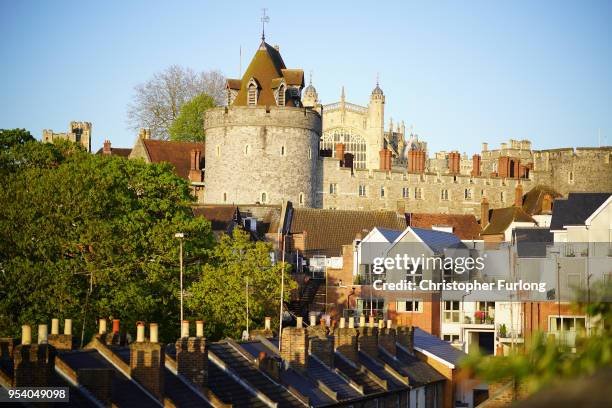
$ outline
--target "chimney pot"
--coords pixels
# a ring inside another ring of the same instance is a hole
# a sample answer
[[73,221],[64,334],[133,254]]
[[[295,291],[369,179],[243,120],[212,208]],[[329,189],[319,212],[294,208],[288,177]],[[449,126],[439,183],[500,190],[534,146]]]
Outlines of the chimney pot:
[[375,326],[375,320],[373,315],[370,315],[369,318],[368,326],[371,328],[374,328]]
[[65,319],[64,328],[64,334],[67,335],[72,335],[72,319]]
[[387,329],[391,329],[392,327],[392,320],[387,320]]
[[52,318],[51,330],[51,334],[54,335],[58,335],[59,333],[59,319],[55,318],[53,320]]
[[48,339],[48,326],[45,324],[40,324],[42,325],[38,325],[38,344],[46,344]]
[[106,319],[100,319],[99,322],[99,334],[101,335],[106,334],[107,330],[107,324]]
[[340,322],[340,326],[338,327],[342,329],[346,327],[345,326],[346,322],[344,317],[341,317]]
[[204,324],[203,320],[197,320],[196,323],[196,337],[204,337]]
[[354,317],[349,317],[349,326],[347,327],[351,328],[354,328]]
[[[158,343],[158,324],[156,323],[151,323],[150,326],[150,342],[153,343]],[[144,332],[144,327],[143,330]]]
[[385,322],[385,321],[381,319],[381,320],[378,321],[378,328],[382,330],[383,328],[384,330]]
[[296,322],[296,327],[298,328],[302,328],[303,324],[303,319],[300,315],[300,317],[297,317]]
[[326,322],[325,318],[321,318],[320,320],[320,324],[322,327],[326,327]]
[[21,344],[24,345],[30,345],[31,343],[31,327],[28,325],[22,325],[22,337]]
[[260,351],[258,355],[258,359],[260,362],[264,360],[267,356],[267,353],[264,351]]
[[271,330],[271,317],[265,317],[264,329],[267,330]]
[[181,326],[181,336],[182,338],[189,337],[189,321],[187,320],[183,320]]
[[144,342],[145,338],[145,327],[143,322],[138,322],[137,325],[137,335],[136,342],[140,343]]
[[113,319],[112,322],[112,330],[113,334],[118,334],[120,330],[120,320],[118,319]]
[[359,325],[361,328],[365,327],[366,323],[365,317],[362,313],[362,315],[360,315],[359,321]]
[[312,313],[309,317],[309,322],[310,326],[316,326],[316,316],[313,314]]

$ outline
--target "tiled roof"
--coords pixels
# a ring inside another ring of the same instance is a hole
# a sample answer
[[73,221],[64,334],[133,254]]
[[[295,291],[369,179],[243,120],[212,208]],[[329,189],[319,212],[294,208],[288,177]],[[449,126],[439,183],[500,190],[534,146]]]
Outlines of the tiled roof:
[[542,213],[542,205],[543,199],[546,194],[549,194],[553,200],[563,196],[555,190],[549,187],[542,185],[537,185],[524,195],[523,200],[523,209],[527,214],[534,215],[538,215]]
[[[111,147],[111,155],[114,156],[118,156],[126,158],[128,158],[132,150],[131,148],[117,148]],[[104,154],[104,150],[105,149],[101,148],[96,152],[96,155],[100,155]]]
[[[194,206],[192,209],[195,216],[200,216],[205,218],[211,222],[212,231],[218,231],[229,232],[238,211],[238,207],[234,205],[207,205],[205,206]],[[237,216],[239,217],[239,212]]]
[[414,331],[414,343],[415,347],[419,348],[447,362],[456,366],[460,360],[466,356],[467,354],[457,349],[448,343],[435,336],[430,334],[415,326]]
[[397,357],[395,358],[383,353],[379,354],[379,356],[383,361],[391,366],[401,374],[407,376],[411,385],[414,386],[424,385],[446,380],[444,376],[443,376],[428,364],[417,357],[408,353],[401,346],[397,348]]
[[465,244],[454,234],[442,231],[433,230],[411,227],[411,229],[432,251],[436,254],[444,254],[445,249],[453,249],[466,248]]
[[389,229],[404,230],[406,226],[405,218],[392,211],[372,211],[338,210],[295,208],[290,221],[290,233],[294,234],[307,233],[306,244],[306,250],[310,252],[330,256],[340,256],[342,252],[342,246],[352,243],[357,233],[361,233],[365,230],[372,230],[375,226]]
[[553,207],[553,212],[550,227],[551,230],[562,230],[565,226],[572,225],[584,225],[585,221],[589,217],[610,197],[611,193],[569,193],[568,199],[555,199]]
[[445,214],[423,213],[406,213],[406,217],[408,226],[430,229],[434,226],[448,226],[452,227],[453,234],[457,235],[461,240],[469,240],[478,239],[481,231],[481,229],[474,215],[460,214]]
[[[283,78],[288,85],[297,85],[301,71],[301,83],[303,83],[303,72],[300,70],[287,70],[283,60],[280,54],[275,48],[264,42],[262,42],[241,80],[241,84],[240,89],[232,105],[241,106],[247,106],[248,84],[250,79],[254,78],[261,87],[257,101],[257,105],[264,105],[271,106],[276,105],[276,101],[273,91],[273,81]],[[292,99],[287,99],[287,105],[292,106]],[[234,89],[235,85],[227,85]]]
[[241,80],[239,79],[227,79],[226,81],[226,85],[229,89],[238,90],[240,89],[241,85]]
[[200,167],[202,170],[204,166],[205,143],[189,142],[167,141],[148,139],[144,139],[143,143],[146,149],[151,162],[156,163],[166,162],[171,164],[175,167],[177,176],[187,179],[189,176],[191,156],[191,151],[195,149],[202,152]]
[[304,74],[303,70],[299,69],[284,69],[281,70],[286,81],[288,85],[299,86],[304,87]]
[[513,238],[517,245],[517,250],[519,258],[546,257],[546,247],[554,242],[554,234],[547,228],[517,228],[513,230]]
[[535,220],[528,214],[521,207],[512,206],[504,208],[494,209],[490,211],[490,222],[484,229],[480,235],[490,235],[503,234],[513,222],[530,222],[535,223]]

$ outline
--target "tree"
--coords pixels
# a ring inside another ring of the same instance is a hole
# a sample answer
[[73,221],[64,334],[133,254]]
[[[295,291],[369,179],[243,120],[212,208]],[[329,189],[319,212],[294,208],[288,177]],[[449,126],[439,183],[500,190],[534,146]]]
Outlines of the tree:
[[[187,284],[196,278],[214,240],[207,220],[194,217],[190,205],[193,199],[188,182],[176,176],[169,164],[147,164],[142,161],[99,155],[90,155],[73,143],[46,144],[30,141],[23,144],[15,143],[2,151],[5,161],[12,164],[11,171],[1,172],[0,207],[0,334],[17,335],[21,325],[47,321],[54,317],[75,319],[75,327],[79,332],[85,323],[86,340],[95,329],[95,321],[97,317],[120,318],[131,328],[137,320],[159,323],[162,341],[176,340],[179,323],[179,288],[178,243],[173,235],[179,230],[189,237],[185,243],[186,262],[185,277]],[[41,163],[35,160],[40,157],[46,157]]]
[[213,98],[206,94],[200,94],[182,106],[180,113],[171,126],[169,130],[170,140],[193,141],[203,142],[205,140],[204,129],[204,111],[215,106],[215,102]]
[[169,135],[169,130],[173,122],[179,115],[181,108],[186,102],[203,93],[210,95],[215,101],[219,105],[224,103],[224,93],[225,79],[219,71],[205,71],[197,73],[188,68],[172,65],[165,70],[155,74],[150,80],[135,87],[135,93],[133,101],[128,107],[128,123],[130,128],[137,130],[142,127],[151,129],[151,133],[154,138],[167,139]]
[[[280,300],[282,263],[272,264],[270,255],[273,247],[268,243],[250,241],[248,233],[240,229],[235,229],[232,236],[222,235],[217,245],[210,251],[209,260],[203,267],[200,277],[189,289],[187,304],[195,315],[202,315],[206,322],[205,328],[207,337],[214,340],[226,337],[238,337],[246,326],[246,280],[248,279],[251,296],[249,296],[249,311],[250,321],[261,324],[267,316],[273,316],[278,313]],[[297,286],[292,279],[285,279],[285,300],[289,298],[289,292]],[[289,272],[286,265],[285,273]]]

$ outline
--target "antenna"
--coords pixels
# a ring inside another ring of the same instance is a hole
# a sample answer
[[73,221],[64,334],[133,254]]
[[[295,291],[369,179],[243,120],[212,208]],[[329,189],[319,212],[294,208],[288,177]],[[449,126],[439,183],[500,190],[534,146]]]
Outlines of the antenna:
[[239,78],[243,77],[242,76],[242,53],[241,46],[240,44],[239,53]]
[[313,70],[310,70],[309,73],[310,78],[309,80],[309,84],[312,85],[312,82]]
[[262,41],[265,41],[265,24],[269,22],[270,20],[269,16],[266,14],[267,10],[267,8],[262,8],[262,16],[260,20],[261,20],[262,24]]
[[379,86],[379,72],[377,72],[376,77],[376,85]]

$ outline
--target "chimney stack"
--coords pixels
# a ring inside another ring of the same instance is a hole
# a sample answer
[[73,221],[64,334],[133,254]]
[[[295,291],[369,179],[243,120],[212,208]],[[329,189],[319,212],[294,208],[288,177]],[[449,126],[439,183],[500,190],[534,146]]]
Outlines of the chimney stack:
[[517,207],[521,207],[523,203],[523,187],[521,183],[520,182],[516,185],[515,190],[515,201],[514,205]]
[[119,334],[120,330],[120,320],[118,319],[113,319],[112,324],[112,330],[113,334]]
[[478,154],[474,154],[472,158],[472,170],[471,175],[474,176],[480,176],[481,174],[481,168],[480,170],[481,164],[481,156]]
[[187,320],[183,320],[181,324],[181,338],[188,338],[189,336],[189,321]]
[[189,180],[192,182],[203,182],[203,174],[201,170],[201,149],[193,149],[190,153],[190,165]]
[[51,385],[51,380],[54,369],[54,361],[56,353],[56,349],[47,342],[47,325],[39,325],[38,332],[38,344],[32,344],[31,329],[30,325],[22,325],[22,337],[21,344],[14,347],[13,352],[13,369],[14,377],[12,387],[45,387]]
[[175,342],[176,352],[177,372],[189,381],[200,390],[207,386],[208,361],[206,344],[206,340],[204,336],[203,320],[198,320],[196,323],[196,337],[189,337],[189,332],[188,321],[183,321],[181,337]]
[[397,339],[398,343],[405,347],[409,353],[414,354],[414,327],[409,326],[405,327],[397,327]]
[[[375,358],[378,354],[378,329],[374,323],[374,317],[370,316],[368,325],[366,328],[365,321],[365,317],[361,315],[360,322],[360,326],[359,331],[358,342],[359,350]],[[364,320],[362,325],[361,320]]]
[[48,327],[46,324],[42,324],[38,326],[38,344],[47,344],[48,340]]
[[129,345],[130,351],[130,370],[132,378],[139,383],[160,401],[164,401],[164,345],[158,342],[146,341],[145,336],[145,326],[143,322],[137,322],[137,340]]
[[72,334],[72,319],[65,319],[64,326],[64,334],[59,334],[59,319],[52,319],[52,327],[51,334],[47,336],[47,340],[48,344],[52,345],[55,349],[60,350],[72,350],[74,342]]
[[309,317],[309,325],[312,327],[316,326],[316,316],[313,314],[312,313]]
[[[334,331],[334,350],[341,352],[346,357],[355,363],[358,362],[358,331],[353,327],[345,327],[345,320],[343,316],[340,321],[340,327]],[[349,321],[349,326],[354,326],[354,322],[351,317]]]
[[[383,348],[392,355],[396,356],[396,330],[392,326],[392,320],[387,320],[387,326],[381,330],[379,328],[378,338],[379,346]],[[384,321],[380,320],[382,321],[384,326]]]
[[489,223],[489,203],[486,197],[483,197],[481,203],[481,229],[484,229]]
[[106,155],[111,155],[112,153],[111,144],[110,140],[106,139],[103,144],[103,154]]
[[288,362],[292,367],[301,371],[307,369],[308,365],[308,341],[307,330],[301,326],[301,318],[298,317],[298,327],[286,327],[282,329],[281,343],[281,355],[282,359]]

